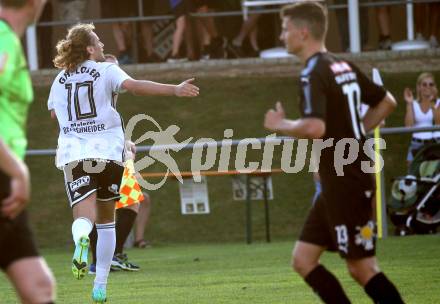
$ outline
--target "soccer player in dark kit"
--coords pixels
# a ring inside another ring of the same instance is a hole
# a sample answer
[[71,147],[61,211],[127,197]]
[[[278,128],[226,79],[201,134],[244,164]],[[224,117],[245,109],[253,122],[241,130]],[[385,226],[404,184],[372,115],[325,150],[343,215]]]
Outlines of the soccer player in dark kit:
[[[330,147],[323,148],[319,163],[319,172],[323,187],[322,192],[309,213],[293,252],[293,267],[324,302],[341,304],[350,302],[336,277],[318,262],[324,251],[337,251],[346,262],[349,273],[360,284],[375,303],[403,303],[399,292],[387,277],[379,270],[375,252],[375,241],[371,202],[374,194],[374,187],[370,174],[364,172],[369,159],[364,151],[365,133],[374,128],[397,107],[394,97],[388,92],[368,79],[354,64],[336,57],[327,52],[324,42],[327,30],[327,11],[321,4],[305,1],[284,8],[281,15],[283,20],[281,39],[285,44],[288,52],[297,55],[304,67],[300,75],[300,108],[301,118],[294,120],[286,119],[282,103],[276,103],[276,109],[266,112],[264,125],[266,129],[298,138],[321,139]],[[344,154],[348,151],[346,143],[353,143],[359,146],[358,157],[350,164],[344,166],[342,174],[338,168],[336,153]],[[369,109],[362,121],[360,121],[360,103],[369,104]],[[340,141],[344,143],[342,149],[335,148]]]

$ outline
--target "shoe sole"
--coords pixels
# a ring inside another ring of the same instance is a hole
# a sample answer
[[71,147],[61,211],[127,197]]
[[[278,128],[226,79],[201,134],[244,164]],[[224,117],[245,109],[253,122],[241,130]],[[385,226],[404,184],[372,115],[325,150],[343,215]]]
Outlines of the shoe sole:
[[128,268],[123,269],[124,271],[135,272],[139,271],[141,269],[135,269],[127,267]]
[[88,250],[90,243],[90,241],[88,237],[81,237],[78,244],[75,249],[74,255],[72,261],[72,272],[74,277],[78,280],[84,278],[88,271]]
[[135,272],[140,270],[140,267],[139,269],[135,269],[131,268],[119,263],[117,265],[116,262],[112,262],[112,263],[116,263],[111,265],[111,269],[115,271],[130,271]]

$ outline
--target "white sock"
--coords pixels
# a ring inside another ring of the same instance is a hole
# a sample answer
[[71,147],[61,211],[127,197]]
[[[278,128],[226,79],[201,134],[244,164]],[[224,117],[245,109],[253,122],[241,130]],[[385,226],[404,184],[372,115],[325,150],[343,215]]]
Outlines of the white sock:
[[91,231],[92,231],[93,227],[93,225],[91,221],[87,218],[83,217],[79,217],[73,222],[72,227],[72,234],[75,245],[78,243],[79,239],[83,236],[88,236]]
[[107,280],[109,273],[112,259],[114,254],[116,243],[115,222],[104,224],[96,224],[97,232],[98,236],[96,252],[97,258],[96,269],[95,286],[104,286],[107,284]]

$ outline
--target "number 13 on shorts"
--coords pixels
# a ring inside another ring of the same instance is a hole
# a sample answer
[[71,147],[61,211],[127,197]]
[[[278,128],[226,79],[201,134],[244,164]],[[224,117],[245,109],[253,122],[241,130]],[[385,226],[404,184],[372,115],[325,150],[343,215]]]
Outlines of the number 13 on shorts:
[[339,226],[335,226],[337,241],[338,246],[338,250],[343,252],[347,254],[348,252],[348,233],[346,225],[337,225]]

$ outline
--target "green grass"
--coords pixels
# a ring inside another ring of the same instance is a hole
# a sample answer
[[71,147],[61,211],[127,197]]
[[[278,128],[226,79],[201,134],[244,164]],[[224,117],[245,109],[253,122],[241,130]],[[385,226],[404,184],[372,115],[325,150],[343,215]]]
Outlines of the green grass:
[[[305,304],[320,303],[308,287],[290,268],[290,254],[293,242],[258,243],[251,245],[226,243],[222,244],[171,244],[155,246],[150,249],[142,250],[136,249],[127,251],[131,260],[138,263],[142,268],[139,273],[129,273],[125,272],[111,273],[109,280],[109,303],[127,304],[146,303],[200,304],[205,303],[272,303],[286,303]],[[389,238],[379,242],[378,256],[381,268],[399,288],[407,303],[433,304],[440,302],[438,288],[440,281],[438,250],[440,243],[439,235],[396,238]],[[88,276],[81,281],[75,280],[70,271],[71,250],[63,249],[44,250],[44,255],[56,275],[58,286],[58,304],[89,303],[93,276]],[[354,283],[348,275],[343,262],[336,254],[324,254],[323,263],[337,275],[354,304],[371,302],[360,287]],[[8,304],[16,302],[12,289],[6,281],[4,276],[0,276],[0,303]]]

